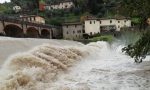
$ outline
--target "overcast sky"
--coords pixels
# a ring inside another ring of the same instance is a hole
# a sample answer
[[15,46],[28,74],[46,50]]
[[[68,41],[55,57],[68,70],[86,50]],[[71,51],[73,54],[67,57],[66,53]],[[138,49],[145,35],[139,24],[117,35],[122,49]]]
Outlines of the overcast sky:
[[4,0],[0,0],[0,3],[4,3],[6,1],[6,2],[10,2],[10,0]]

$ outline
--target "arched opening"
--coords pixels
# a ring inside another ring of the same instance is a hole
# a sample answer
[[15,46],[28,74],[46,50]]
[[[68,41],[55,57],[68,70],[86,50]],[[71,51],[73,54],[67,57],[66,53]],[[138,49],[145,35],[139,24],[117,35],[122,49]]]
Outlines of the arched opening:
[[50,33],[47,29],[43,29],[41,32],[41,37],[44,38],[50,38]]
[[13,37],[23,37],[24,36],[23,31],[21,28],[16,25],[11,24],[6,26],[5,27],[4,29],[6,36]]
[[27,29],[27,37],[34,38],[38,38],[39,37],[39,33],[37,29],[33,27],[31,27]]

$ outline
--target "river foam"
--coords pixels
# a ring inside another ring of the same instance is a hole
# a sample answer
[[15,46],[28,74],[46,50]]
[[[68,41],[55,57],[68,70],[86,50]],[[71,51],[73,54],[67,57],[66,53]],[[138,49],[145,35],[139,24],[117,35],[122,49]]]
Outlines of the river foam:
[[3,66],[4,67],[0,68],[9,71],[10,71],[10,75],[4,78],[4,76],[1,80],[0,90],[14,90],[17,88],[22,88],[20,87],[28,88],[28,90],[30,90],[30,87],[32,87],[31,90],[36,90],[38,89],[33,87],[37,86],[37,84],[38,82],[43,83],[48,83],[56,79],[57,75],[58,74],[64,71],[65,71],[71,66],[85,56],[89,54],[85,51],[80,49],[81,48],[67,47],[63,47],[53,46],[50,44],[43,44],[43,45],[36,47],[28,52],[20,54],[13,55]]
[[[149,63],[150,57],[146,58],[143,63],[139,64],[135,64],[133,59],[121,52],[121,49],[126,45],[118,43],[110,45],[109,43],[101,41],[99,42],[95,42],[85,45],[77,42],[56,40],[45,40],[21,39],[17,40],[11,38],[11,41],[18,46],[10,47],[13,44],[5,44],[10,48],[16,48],[20,49],[19,45],[25,45],[24,49],[27,51],[10,56],[1,67],[0,74],[0,90],[150,90],[150,61]],[[28,46],[27,41],[32,49],[28,50]],[[7,39],[2,41],[9,42]],[[39,44],[43,42],[44,44]]]

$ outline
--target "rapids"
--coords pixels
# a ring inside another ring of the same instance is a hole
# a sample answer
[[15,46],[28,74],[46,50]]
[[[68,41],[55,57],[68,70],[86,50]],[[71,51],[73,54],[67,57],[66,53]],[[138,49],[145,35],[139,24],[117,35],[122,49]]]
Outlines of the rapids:
[[103,41],[87,44],[89,45],[84,45],[78,42],[69,41],[61,40],[56,40],[34,39],[26,39],[4,38],[0,37],[0,49],[1,53],[0,58],[1,65],[0,74],[0,90],[150,90],[150,63],[149,61],[150,57],[146,58],[143,63],[139,64],[135,64],[133,59],[121,52],[121,48],[124,47],[124,44],[115,43],[111,45],[106,42],[101,42]]

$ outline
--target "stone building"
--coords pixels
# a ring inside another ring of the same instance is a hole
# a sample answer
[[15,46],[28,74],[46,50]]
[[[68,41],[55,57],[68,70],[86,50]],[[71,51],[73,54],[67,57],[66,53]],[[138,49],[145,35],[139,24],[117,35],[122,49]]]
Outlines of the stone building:
[[93,35],[94,34],[104,32],[115,31],[119,31],[122,29],[120,28],[127,27],[131,27],[131,20],[128,18],[95,18],[91,19],[92,18],[85,20],[85,33],[89,35]]
[[47,5],[49,4],[45,5],[45,9],[49,10],[60,9],[69,9],[73,7],[74,5],[74,3],[70,0],[66,0],[61,2],[51,4]]
[[89,35],[91,35],[95,34],[100,33],[100,22],[95,18],[91,19],[89,19],[85,20],[85,33]]
[[35,23],[41,24],[45,24],[45,19],[43,17],[34,15],[21,15],[20,18],[21,19],[24,21]]
[[79,22],[74,22],[76,23],[64,23],[62,24],[63,34],[63,38],[66,39],[74,40],[78,39],[82,39],[83,37],[83,31],[84,27],[83,29],[83,24]]
[[84,23],[78,23],[80,22],[76,23],[78,22],[74,23],[66,23],[62,24],[63,38],[66,39],[81,39],[86,35],[91,36],[97,34],[99,34],[105,32],[117,32],[121,30],[122,28],[127,27],[131,27],[131,20],[128,18],[89,18],[85,20]]

